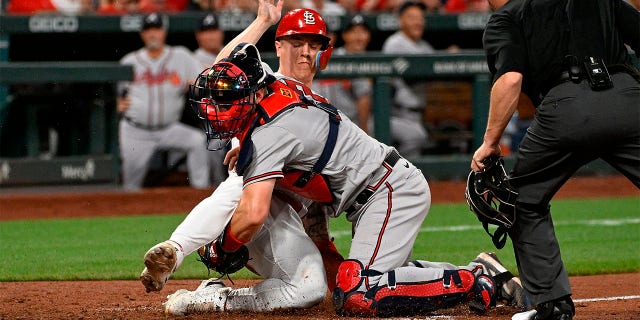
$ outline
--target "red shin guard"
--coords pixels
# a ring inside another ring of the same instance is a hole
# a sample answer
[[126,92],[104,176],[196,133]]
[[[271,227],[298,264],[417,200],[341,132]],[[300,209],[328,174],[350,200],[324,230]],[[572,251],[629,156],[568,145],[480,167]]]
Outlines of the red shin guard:
[[443,278],[427,282],[395,282],[395,272],[391,271],[386,274],[388,281],[388,285],[374,287],[364,292],[359,290],[366,276],[381,275],[375,270],[363,270],[363,266],[359,261],[351,260],[345,260],[338,269],[337,282],[337,287],[333,292],[333,299],[336,312],[341,315],[352,316],[403,316],[424,314],[435,310],[454,306],[470,299],[484,310],[488,308],[492,300],[494,290],[492,281],[488,276],[478,281],[472,272],[465,270],[445,270]]

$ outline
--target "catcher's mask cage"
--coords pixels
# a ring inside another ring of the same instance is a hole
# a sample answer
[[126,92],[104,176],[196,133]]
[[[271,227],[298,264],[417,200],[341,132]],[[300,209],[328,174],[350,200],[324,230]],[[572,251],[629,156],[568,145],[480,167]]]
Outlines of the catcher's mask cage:
[[223,148],[225,144],[220,143],[216,146],[210,142],[215,139],[222,140],[226,142],[243,131],[254,113],[256,101],[256,93],[261,86],[257,85],[252,86],[246,74],[236,65],[227,61],[222,61],[205,70],[199,74],[193,85],[190,86],[189,99],[191,105],[198,118],[202,121],[202,125],[208,140],[208,147],[212,150]]
[[[471,171],[468,176],[465,194],[466,199],[471,211],[477,215],[478,219],[482,223],[485,230],[491,237],[494,244],[498,249],[503,248],[506,242],[507,232],[514,225],[516,218],[516,209],[515,204],[518,194],[509,183],[509,179],[504,168],[504,160],[500,157],[490,157],[485,161],[486,165],[484,171],[478,172]],[[497,225],[498,227],[494,234],[489,233],[489,224]]]

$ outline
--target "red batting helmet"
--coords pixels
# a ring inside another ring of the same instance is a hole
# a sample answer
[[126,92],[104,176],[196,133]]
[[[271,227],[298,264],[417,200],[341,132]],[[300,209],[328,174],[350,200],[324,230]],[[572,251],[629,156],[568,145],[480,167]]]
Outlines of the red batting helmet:
[[323,18],[317,11],[306,8],[295,9],[288,12],[283,16],[276,30],[276,40],[284,36],[300,34],[317,35],[323,39],[323,51],[328,46],[330,39],[327,33],[327,25]]

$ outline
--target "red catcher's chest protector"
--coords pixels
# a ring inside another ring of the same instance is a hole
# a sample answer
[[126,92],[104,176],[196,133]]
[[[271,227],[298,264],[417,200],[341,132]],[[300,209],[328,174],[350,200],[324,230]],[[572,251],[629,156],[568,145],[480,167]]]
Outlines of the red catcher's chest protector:
[[339,125],[341,120],[338,111],[325,98],[312,93],[310,89],[299,82],[289,79],[282,79],[272,83],[268,87],[269,93],[260,103],[258,110],[258,118],[243,140],[237,166],[238,174],[242,173],[251,160],[252,144],[250,137],[254,128],[269,122],[283,112],[294,107],[316,107],[326,112],[329,117],[329,133],[323,150],[313,168],[307,171],[299,170],[288,170],[284,172],[284,177],[276,182],[278,186],[296,193],[311,200],[323,203],[332,203],[334,199],[332,190],[326,177],[320,173],[330,158],[336,143]]

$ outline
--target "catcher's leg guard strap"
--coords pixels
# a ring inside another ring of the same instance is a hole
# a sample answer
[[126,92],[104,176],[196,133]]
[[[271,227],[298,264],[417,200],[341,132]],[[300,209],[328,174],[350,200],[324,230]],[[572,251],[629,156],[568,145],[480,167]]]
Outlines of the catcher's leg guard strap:
[[395,287],[389,286],[381,287],[377,289],[373,298],[376,302],[377,316],[397,316],[422,314],[443,308],[451,307],[465,301],[469,295],[473,290],[475,282],[475,276],[472,272],[465,270],[445,270],[442,279],[438,279],[434,281],[405,283],[399,282],[395,283]]
[[[334,306],[338,314],[353,316],[398,316],[422,314],[442,308],[450,307],[462,302],[474,296],[475,275],[471,272],[466,270],[445,270],[443,278],[425,282],[398,282],[394,271],[387,273],[387,285],[374,287],[363,292],[360,287],[365,276],[381,275],[375,270],[363,270],[360,262],[352,260],[346,260],[340,267],[338,273],[338,286],[333,292]],[[480,291],[479,296],[485,298]]]

